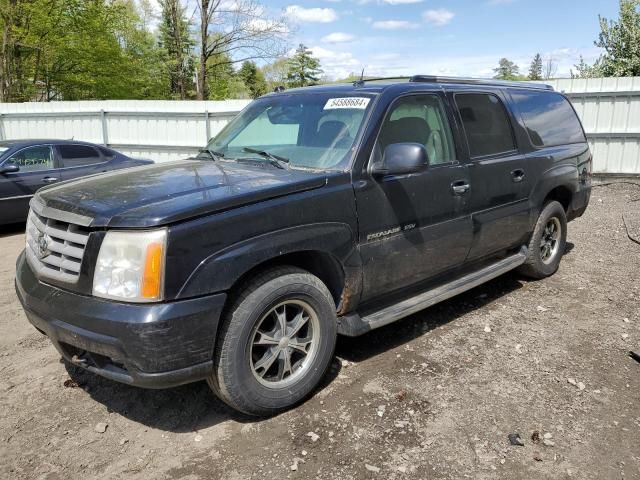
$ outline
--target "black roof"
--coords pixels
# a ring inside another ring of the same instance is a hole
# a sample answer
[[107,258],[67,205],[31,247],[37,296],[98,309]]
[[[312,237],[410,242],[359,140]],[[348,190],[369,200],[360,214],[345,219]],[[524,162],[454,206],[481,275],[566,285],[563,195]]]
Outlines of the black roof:
[[338,93],[352,93],[356,92],[371,93],[380,93],[385,90],[393,87],[398,88],[403,86],[408,90],[416,89],[425,84],[442,85],[480,85],[485,86],[518,88],[553,91],[553,87],[546,84],[521,81],[504,81],[492,79],[484,79],[453,77],[448,77],[425,75],[416,75],[409,77],[375,78],[365,79],[347,83],[330,84],[290,89],[274,93],[299,92]]

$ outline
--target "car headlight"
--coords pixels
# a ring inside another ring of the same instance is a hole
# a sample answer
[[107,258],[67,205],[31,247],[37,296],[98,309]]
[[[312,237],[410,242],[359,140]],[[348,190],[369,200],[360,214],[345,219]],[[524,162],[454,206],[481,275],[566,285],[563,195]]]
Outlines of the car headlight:
[[163,292],[167,229],[153,231],[137,232],[109,231],[106,235],[101,246],[96,265],[93,282],[93,295],[98,297],[135,302],[151,302],[163,300]]

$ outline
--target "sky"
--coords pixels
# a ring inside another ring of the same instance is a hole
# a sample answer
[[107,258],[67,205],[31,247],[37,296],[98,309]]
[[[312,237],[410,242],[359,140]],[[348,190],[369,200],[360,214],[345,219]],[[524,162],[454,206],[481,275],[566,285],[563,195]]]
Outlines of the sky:
[[500,58],[505,57],[517,63],[523,74],[527,74],[533,56],[540,52],[545,59],[551,57],[558,66],[556,77],[567,77],[581,55],[590,63],[601,54],[594,44],[599,32],[598,14],[613,19],[617,17],[619,2],[615,0],[269,0],[259,2],[265,6],[265,15],[274,18],[284,15],[290,24],[289,41],[292,46],[302,43],[309,47],[320,60],[325,74],[331,78],[340,78],[365,69],[365,74],[371,76],[385,76],[422,74],[491,77]]

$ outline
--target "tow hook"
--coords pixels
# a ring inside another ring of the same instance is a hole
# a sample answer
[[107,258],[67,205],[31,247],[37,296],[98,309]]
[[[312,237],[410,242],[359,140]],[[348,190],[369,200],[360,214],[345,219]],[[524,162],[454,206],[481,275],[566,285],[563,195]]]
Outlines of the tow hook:
[[78,355],[73,355],[72,359],[71,357],[71,362],[76,365],[81,366],[87,366],[87,359],[78,357]]

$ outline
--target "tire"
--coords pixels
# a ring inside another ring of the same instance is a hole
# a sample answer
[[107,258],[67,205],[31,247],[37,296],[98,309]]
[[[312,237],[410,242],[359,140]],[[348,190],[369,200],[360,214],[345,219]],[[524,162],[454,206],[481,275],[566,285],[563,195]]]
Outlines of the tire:
[[231,306],[221,326],[214,355],[214,369],[207,381],[214,392],[228,405],[245,414],[256,416],[268,416],[292,407],[309,396],[321,381],[333,357],[337,334],[336,306],[324,282],[306,271],[292,267],[281,267],[263,273],[246,285]]
[[558,201],[550,201],[543,207],[528,246],[527,261],[519,268],[519,272],[533,279],[541,279],[551,276],[557,271],[566,247],[567,227],[566,213],[563,206]]

